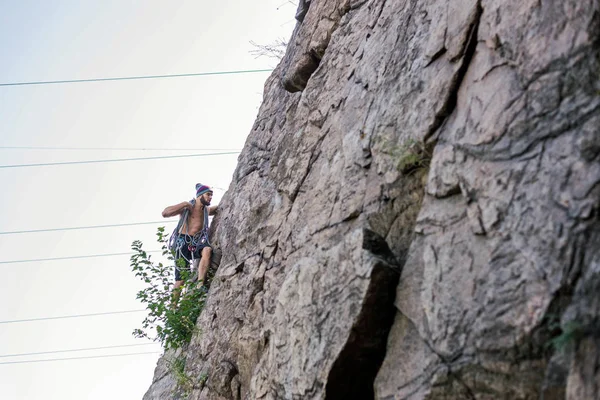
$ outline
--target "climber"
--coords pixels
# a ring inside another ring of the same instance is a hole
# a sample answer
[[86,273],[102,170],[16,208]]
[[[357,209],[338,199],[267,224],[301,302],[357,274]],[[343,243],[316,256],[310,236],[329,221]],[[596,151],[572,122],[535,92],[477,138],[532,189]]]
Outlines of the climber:
[[[216,214],[218,206],[210,206],[213,194],[211,187],[197,183],[196,188],[196,197],[189,202],[183,202],[163,209],[162,216],[166,218],[180,215],[180,220],[178,225],[171,236],[169,248],[175,251],[175,282],[173,291],[174,303],[178,300],[180,288],[183,284],[183,279],[177,261],[182,258],[185,263],[185,269],[193,274],[198,273],[198,286],[205,291],[204,284],[211,258],[212,250],[208,235],[209,225],[208,216]],[[190,271],[190,261],[193,267]]]

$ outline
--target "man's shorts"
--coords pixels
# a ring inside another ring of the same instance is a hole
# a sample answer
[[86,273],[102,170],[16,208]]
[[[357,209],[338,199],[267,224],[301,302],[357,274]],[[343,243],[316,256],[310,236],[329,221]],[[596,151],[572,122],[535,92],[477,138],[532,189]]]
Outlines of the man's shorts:
[[[189,261],[193,259],[200,259],[202,250],[206,247],[211,247],[207,243],[195,245],[193,248],[191,244],[194,237],[184,234],[180,234],[177,239],[177,246],[181,243],[180,250],[177,252],[175,262],[175,281],[179,281],[183,280],[181,274],[181,270],[186,270],[189,274],[191,271]],[[183,259],[185,262],[185,266],[180,269],[177,264],[178,259]]]

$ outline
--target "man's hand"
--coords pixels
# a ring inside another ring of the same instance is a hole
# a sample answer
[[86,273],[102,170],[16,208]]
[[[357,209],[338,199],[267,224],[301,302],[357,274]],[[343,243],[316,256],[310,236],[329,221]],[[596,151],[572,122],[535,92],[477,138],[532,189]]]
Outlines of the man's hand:
[[186,210],[190,210],[190,212],[193,208],[192,204],[189,202],[183,202],[176,205],[170,206],[164,209],[162,213],[162,216],[166,218],[181,214]]

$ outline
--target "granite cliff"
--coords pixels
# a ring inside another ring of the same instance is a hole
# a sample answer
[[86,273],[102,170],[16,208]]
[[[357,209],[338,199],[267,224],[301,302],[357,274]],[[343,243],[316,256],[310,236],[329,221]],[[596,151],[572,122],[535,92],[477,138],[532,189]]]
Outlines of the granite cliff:
[[[189,399],[600,399],[600,0],[302,0],[297,15],[298,22],[283,60],[265,84],[264,100],[212,229],[213,241],[222,255],[206,306],[196,323],[201,331],[179,355],[185,357],[185,372],[192,380]],[[170,351],[159,362],[154,380],[144,399],[180,398],[183,392],[165,363]]]

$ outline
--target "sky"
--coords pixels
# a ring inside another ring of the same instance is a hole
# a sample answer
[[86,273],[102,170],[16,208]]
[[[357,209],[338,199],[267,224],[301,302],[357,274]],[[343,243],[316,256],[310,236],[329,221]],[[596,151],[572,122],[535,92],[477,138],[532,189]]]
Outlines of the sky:
[[[128,255],[47,261],[8,262],[129,252],[132,241],[143,240],[145,250],[159,249],[155,236],[157,226],[175,227],[176,217],[161,224],[44,232],[14,233],[10,232],[162,221],[161,212],[165,207],[194,197],[196,182],[215,187],[214,205],[229,186],[238,154],[228,155],[83,164],[7,167],[15,165],[208,153],[241,149],[255,119],[262,97],[263,84],[270,73],[262,73],[138,80],[0,87],[0,277],[0,400],[141,399],[151,383],[161,346],[131,336],[133,329],[141,326],[142,312],[10,323],[17,320],[136,310],[144,308],[134,297],[143,286],[132,274]],[[252,42],[269,45],[279,38],[288,39],[294,27],[295,6],[286,0],[253,2],[237,0],[205,1],[112,0],[104,1],[0,1],[3,10],[0,16],[0,83],[29,82],[264,69],[274,68],[277,60],[254,57]],[[62,350],[128,345],[138,346],[67,352]],[[130,149],[174,149],[178,150],[134,150]],[[110,355],[118,357],[83,358]]]

